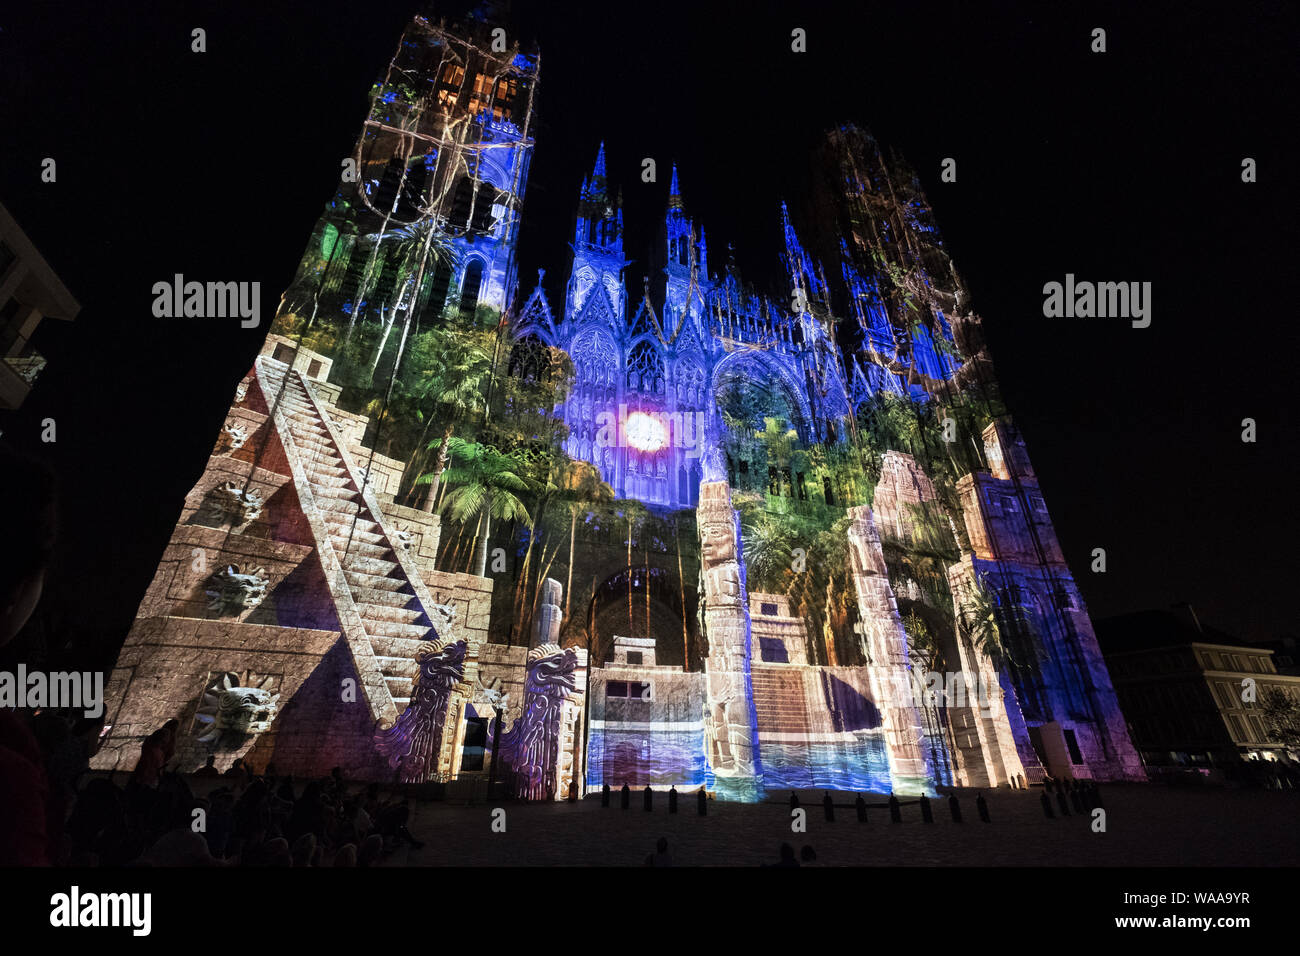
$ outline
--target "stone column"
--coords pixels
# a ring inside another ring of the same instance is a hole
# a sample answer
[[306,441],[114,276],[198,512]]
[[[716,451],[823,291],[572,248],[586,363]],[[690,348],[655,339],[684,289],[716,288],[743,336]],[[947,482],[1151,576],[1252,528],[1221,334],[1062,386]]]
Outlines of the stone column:
[[763,797],[751,683],[750,618],[741,567],[737,521],[727,481],[706,481],[701,483],[697,517],[702,548],[703,614],[709,650],[705,663],[708,688],[706,730],[717,793],[727,799],[755,802]]
[[534,621],[531,646],[535,647],[545,644],[558,644],[562,621],[562,585],[554,579],[546,578],[543,584],[541,601]]
[[847,509],[852,522],[847,537],[861,625],[871,663],[867,668],[875,702],[881,713],[892,782],[896,791],[919,791],[932,789],[932,777],[922,745],[922,724],[914,693],[902,620],[888,579],[884,557],[870,506],[862,505]]
[[[1009,718],[1009,707],[1018,707],[1013,694],[1010,703],[1002,686],[998,669],[988,655],[976,647],[964,628],[959,628],[956,643],[961,671],[967,685],[967,707],[957,708],[949,701],[950,721],[955,724],[958,716],[968,720],[968,728],[978,743],[983,755],[983,768],[963,768],[965,777],[957,782],[966,786],[1000,786],[1016,778],[1026,776]],[[979,585],[972,556],[967,554],[957,563],[950,566],[947,573],[956,616],[961,619],[965,613],[965,605]],[[989,695],[987,701],[971,700],[970,696],[982,690]],[[954,749],[962,749],[959,740]]]

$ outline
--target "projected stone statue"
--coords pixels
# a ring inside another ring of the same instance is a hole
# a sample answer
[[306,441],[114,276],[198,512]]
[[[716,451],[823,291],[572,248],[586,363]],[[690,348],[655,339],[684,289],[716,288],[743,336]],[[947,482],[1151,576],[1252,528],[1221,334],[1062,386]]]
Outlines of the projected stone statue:
[[511,729],[501,737],[498,758],[512,769],[512,790],[516,797],[532,800],[551,799],[562,787],[556,771],[566,764],[563,758],[563,702],[575,692],[578,657],[574,648],[562,649],[554,644],[543,644],[529,651],[523,713]]
[[264,574],[265,568],[257,568],[246,573],[242,572],[239,565],[232,564],[211,575],[204,595],[209,599],[208,610],[221,615],[231,614],[236,615],[259,606],[268,593],[269,581]]
[[224,673],[211,682],[205,691],[195,716],[195,721],[198,726],[197,739],[200,743],[215,745],[225,742],[242,743],[247,737],[260,734],[269,729],[276,715],[280,695],[272,692],[277,678],[267,677],[255,682],[249,672],[242,674]]
[[415,658],[419,668],[412,692],[412,701],[393,727],[375,734],[376,747],[394,768],[401,767],[401,782],[420,783],[442,779],[440,764],[446,736],[448,711],[454,688],[463,681],[467,646],[465,641],[442,639],[419,645]]

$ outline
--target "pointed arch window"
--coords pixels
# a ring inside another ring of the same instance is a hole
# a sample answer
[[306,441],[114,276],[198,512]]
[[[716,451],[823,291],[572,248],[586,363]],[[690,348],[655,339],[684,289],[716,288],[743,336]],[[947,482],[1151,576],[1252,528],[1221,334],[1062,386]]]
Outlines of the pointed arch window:
[[541,379],[551,360],[548,348],[536,335],[528,335],[518,341],[514,346],[511,352],[507,371],[510,376],[527,381],[536,381]]
[[459,310],[461,319],[467,321],[473,321],[478,304],[483,275],[483,262],[478,259],[474,259],[465,270],[462,282],[460,303]]
[[631,352],[628,357],[626,381],[626,388],[649,394],[663,395],[664,391],[664,366],[656,348],[648,341],[641,341]]

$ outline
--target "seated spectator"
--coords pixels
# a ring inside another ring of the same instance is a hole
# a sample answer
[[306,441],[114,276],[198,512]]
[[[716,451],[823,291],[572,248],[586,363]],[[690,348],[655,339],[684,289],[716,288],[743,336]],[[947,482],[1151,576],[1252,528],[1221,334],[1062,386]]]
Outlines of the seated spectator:
[[360,848],[356,866],[361,867],[370,867],[378,864],[382,856],[384,848],[383,838],[378,834],[372,834],[364,840]]
[[406,843],[416,850],[422,849],[424,844],[413,837],[407,827],[410,812],[409,799],[403,798],[400,802],[385,808],[380,814],[376,822],[378,831],[383,837]]
[[778,862],[771,864],[762,864],[766,867],[782,868],[799,867],[800,863],[796,857],[793,847],[787,843],[782,843],[780,849],[780,858]]
[[294,843],[292,849],[292,866],[297,867],[309,867],[317,849],[316,838],[312,833],[304,833]]
[[165,832],[141,858],[146,865],[158,867],[209,867],[222,865],[210,852],[203,835],[193,832],[187,825]]
[[221,772],[215,767],[216,755],[211,753],[207,758],[205,766],[193,772],[193,776],[198,777],[217,777],[221,776]]
[[151,788],[157,787],[166,764],[174,755],[179,721],[172,719],[166,722],[163,727],[149,735],[141,744],[141,755],[131,779],[133,785]]
[[353,844],[349,843],[340,847],[334,856],[333,866],[340,868],[355,867],[358,865],[357,860],[357,847]]
[[662,837],[657,841],[656,848],[656,852],[647,858],[647,865],[658,867],[669,867],[673,866],[673,859],[671,855],[668,851],[668,842],[666,838]]

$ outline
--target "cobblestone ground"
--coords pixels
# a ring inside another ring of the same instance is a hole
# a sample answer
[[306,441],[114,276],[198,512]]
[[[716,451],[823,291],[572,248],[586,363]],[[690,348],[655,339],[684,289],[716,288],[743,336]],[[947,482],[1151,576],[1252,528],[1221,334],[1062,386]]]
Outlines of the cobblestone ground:
[[595,796],[576,804],[506,804],[506,833],[491,832],[492,804],[414,803],[410,829],[426,845],[420,850],[401,848],[390,854],[383,865],[641,865],[660,836],[666,837],[676,866],[752,866],[776,860],[781,842],[815,847],[819,866],[871,866],[1294,866],[1300,863],[1300,793],[1244,790],[1179,790],[1153,786],[1109,785],[1101,790],[1106,810],[1106,833],[1093,833],[1088,816],[1046,819],[1040,804],[1041,790],[986,792],[992,823],[981,823],[976,814],[973,791],[959,793],[964,823],[953,823],[945,800],[933,801],[935,824],[922,824],[918,805],[903,806],[904,823],[891,826],[886,808],[871,807],[867,824],[858,823],[850,795],[838,794],[835,822],[825,822],[819,791],[799,794],[807,813],[807,833],[791,833],[788,790],[759,805],[710,802],[708,817],[698,817],[693,795],[683,795],[677,815],[668,815],[666,794],[656,793],[653,812],[643,811],[640,793],[633,793],[631,809],[619,809],[617,792],[606,809]]

